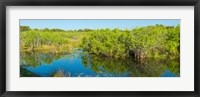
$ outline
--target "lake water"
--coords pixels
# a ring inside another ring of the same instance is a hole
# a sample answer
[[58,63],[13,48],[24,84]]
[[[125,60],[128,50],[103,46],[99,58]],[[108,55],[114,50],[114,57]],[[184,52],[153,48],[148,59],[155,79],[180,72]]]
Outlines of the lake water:
[[[20,55],[20,76],[23,77],[28,77],[30,76],[26,76],[30,74],[40,77],[53,77],[56,75],[60,74],[65,77],[178,77],[180,76],[179,72],[180,72],[179,60],[148,60],[144,62],[143,63],[134,61],[133,58],[124,59],[124,60],[105,58],[100,57],[90,54],[86,53],[81,50],[75,49],[71,54],[67,53],[42,52],[21,52]],[[25,70],[25,72],[23,71],[21,70]]]

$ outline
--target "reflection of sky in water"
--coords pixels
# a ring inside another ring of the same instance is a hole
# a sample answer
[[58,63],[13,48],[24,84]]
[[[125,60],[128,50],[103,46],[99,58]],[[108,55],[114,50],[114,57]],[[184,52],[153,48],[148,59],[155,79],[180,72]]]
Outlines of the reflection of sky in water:
[[[116,73],[113,73],[117,71],[112,71],[108,73],[108,71],[104,70],[104,68],[103,66],[99,66],[94,64],[93,65],[98,66],[97,69],[98,69],[98,73],[94,72],[91,64],[90,64],[86,66],[82,63],[83,60],[81,56],[83,56],[82,50],[78,50],[77,52],[73,52],[72,54],[67,54],[61,58],[60,58],[56,60],[55,59],[51,62],[53,63],[48,64],[44,62],[42,62],[42,64],[36,67],[28,66],[21,66],[23,67],[29,71],[43,77],[53,76],[53,74],[59,71],[61,71],[66,75],[70,75],[70,77],[74,77],[81,76],[81,77],[88,76],[97,77],[95,76],[104,77],[126,77],[131,76],[129,71],[126,71],[122,73],[121,71]],[[164,71],[159,75],[162,77],[176,77],[177,75],[173,73],[169,70],[168,69]],[[92,59],[88,57],[86,58],[89,58],[88,61],[91,61]],[[45,56],[43,53],[42,56],[43,57],[45,58]],[[114,69],[111,70],[115,70],[115,67]],[[110,59],[109,61],[111,61]],[[108,64],[107,66],[109,66]]]
[[[91,70],[91,65],[87,66],[89,67],[84,67],[83,63],[82,65],[82,60],[79,56],[79,53],[74,54],[69,58],[61,58],[57,60],[54,60],[51,64],[47,64],[43,63],[39,66],[35,67],[28,66],[30,67],[24,67],[28,70],[40,76],[46,76],[44,77],[51,76],[52,76],[52,74],[60,70],[64,72],[64,74],[70,74],[71,77],[84,76],[128,76],[128,73],[127,73],[116,75],[113,73],[104,72],[104,73],[102,72],[98,73],[98,74]],[[100,67],[99,66],[100,70],[104,70]]]
[[177,75],[172,73],[168,70],[167,69],[165,73],[160,76],[162,77],[177,77],[175,76]]

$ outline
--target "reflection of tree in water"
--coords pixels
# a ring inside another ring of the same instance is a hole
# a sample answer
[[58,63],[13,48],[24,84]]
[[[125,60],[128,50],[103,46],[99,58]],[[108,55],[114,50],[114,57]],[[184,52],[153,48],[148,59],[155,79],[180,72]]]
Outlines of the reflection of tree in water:
[[96,73],[103,73],[107,72],[110,73],[114,73],[116,75],[122,74],[127,72],[127,62],[131,62],[130,61],[126,61],[126,62],[120,60],[112,59],[105,58],[94,56],[96,55],[87,55],[89,54],[82,56],[82,63],[85,67],[89,68],[87,67],[91,66],[91,69]]
[[54,61],[52,60],[56,60],[64,56],[64,54],[49,52],[20,52],[20,65],[27,65],[32,67],[36,67],[41,65],[43,63],[50,64]]
[[73,62],[73,58],[80,58],[82,61],[82,65],[87,68],[90,69],[99,75],[108,76],[117,76],[126,75],[132,77],[158,77],[165,73],[167,69],[168,70],[172,73],[178,75],[176,76],[180,76],[180,71],[179,60],[166,59],[160,60],[162,59],[148,59],[141,63],[133,60],[135,58],[120,59],[122,60],[118,59],[104,57],[100,57],[96,55],[92,54],[88,54],[87,52],[83,52],[83,50],[75,50],[70,54],[64,53],[44,52],[20,52],[20,64],[24,66],[24,65],[34,67],[40,66],[43,63],[50,64],[55,60],[62,58],[72,59]]
[[146,61],[142,63],[134,61],[133,58],[129,58],[124,60],[115,59],[111,59],[103,57],[99,57],[91,54],[92,55],[87,54],[83,56],[82,57],[82,63],[85,67],[89,68],[87,67],[91,66],[91,70],[92,70],[96,73],[113,73],[116,75],[124,74],[124,73],[128,72],[128,76],[137,77],[158,77],[162,75],[166,70],[170,70],[171,72],[177,74],[175,75],[179,76],[179,60],[158,60],[152,59],[146,60]]
[[168,61],[166,62],[169,70],[173,73],[174,73],[179,76],[180,76],[180,65],[179,61],[181,60],[176,60],[174,61]]

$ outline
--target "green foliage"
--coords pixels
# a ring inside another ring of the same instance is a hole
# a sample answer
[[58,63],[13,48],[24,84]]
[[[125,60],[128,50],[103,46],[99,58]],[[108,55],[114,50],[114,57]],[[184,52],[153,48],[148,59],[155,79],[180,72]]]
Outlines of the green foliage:
[[[174,26],[154,25],[156,26],[138,27],[131,30],[112,29],[101,29],[93,30],[89,29],[69,30],[65,31],[60,29],[31,29],[27,26],[20,26],[20,62],[21,66],[29,66],[36,67],[44,63],[50,64],[56,59],[63,57],[61,53],[65,52],[72,53],[73,56],[73,50],[76,48],[80,49],[84,51],[83,53],[87,55],[82,57],[82,63],[85,67],[89,67],[91,64],[91,69],[96,73],[102,74],[106,72],[111,73],[118,75],[128,72],[129,75],[134,76],[159,76],[164,73],[167,68],[173,73],[178,74],[180,73],[179,65],[180,47],[180,25]],[[58,70],[53,76],[69,76]],[[25,69],[20,69],[21,73],[22,72],[28,73]],[[31,71],[28,74],[32,75]],[[140,62],[136,61],[135,60],[140,60]],[[72,57],[71,55],[67,57]],[[135,59],[133,61],[133,56]],[[35,52],[33,51],[38,50]],[[22,52],[27,51],[29,52]],[[147,59],[144,61],[142,60]]]
[[31,30],[30,29],[30,27],[28,26],[20,26],[20,32],[25,31]]
[[41,29],[41,31],[52,32],[63,32],[66,31],[61,29],[55,28],[51,29],[45,28],[46,29]]
[[87,32],[94,31],[92,29],[86,28],[84,29],[79,29],[78,32]]
[[137,28],[133,30],[133,31],[135,38],[134,42],[135,48],[132,50],[137,54],[141,54],[142,52],[145,56],[152,57],[161,57],[157,55],[169,55],[174,54],[178,55],[175,57],[179,56],[179,44],[180,46],[179,40],[180,40],[179,36],[180,32],[180,26],[175,27],[171,27],[160,25],[155,25],[157,26],[152,26]]
[[41,29],[36,29],[30,30],[29,26],[20,26],[24,29],[20,31],[20,44],[21,50],[27,50],[50,49],[56,49],[57,51],[61,50],[70,52],[74,48],[83,48],[84,50],[94,54],[106,57],[120,58],[122,59],[133,56],[137,59],[142,60],[146,58],[179,58],[180,40],[180,25],[174,26],[154,25],[156,26],[138,27],[131,30],[121,30],[116,28],[112,30],[107,28],[108,29],[101,29],[93,30],[89,29],[69,30],[65,31],[60,29],[47,29],[49,28]]
[[98,55],[110,57],[120,58],[124,58],[128,57],[133,56],[137,59],[143,59],[147,57],[153,57],[153,58],[166,56],[171,57],[173,54],[173,57],[177,58],[179,57],[179,53],[180,43],[179,44],[180,38],[179,36],[180,32],[180,27],[179,25],[175,27],[159,25],[154,25],[156,26],[152,26],[142,27],[136,28],[131,31],[127,30],[113,29],[115,30],[105,29],[100,29],[93,31],[91,31],[88,35],[83,38],[82,42],[82,46],[83,48],[91,53],[94,53]]
[[111,57],[125,57],[126,55],[127,50],[128,50],[134,45],[129,45],[132,41],[133,37],[134,37],[130,31],[121,31],[118,29],[111,30],[109,29],[100,29],[93,31],[89,33],[89,35],[83,38],[82,44],[83,48],[84,48],[92,53],[93,53],[104,56]]
[[64,32],[66,31],[61,32],[57,32],[50,30],[46,29],[42,30],[41,30],[36,29],[32,30],[20,32],[20,44],[21,50],[29,50],[46,49],[54,49],[58,50],[58,48],[68,51],[69,49],[69,51],[73,48],[78,46],[81,43],[79,43],[82,38],[82,35],[85,33],[71,32]]

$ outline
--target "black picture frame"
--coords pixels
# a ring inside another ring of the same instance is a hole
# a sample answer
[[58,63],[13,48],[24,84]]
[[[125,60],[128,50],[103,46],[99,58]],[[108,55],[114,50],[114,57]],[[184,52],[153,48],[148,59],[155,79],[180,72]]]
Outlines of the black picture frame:
[[[0,53],[0,95],[3,97],[27,97],[31,96],[46,97],[56,97],[61,96],[76,97],[83,96],[87,97],[88,96],[92,97],[94,96],[101,97],[99,96],[112,97],[114,96],[119,97],[142,97],[147,96],[149,97],[162,96],[169,97],[167,96],[174,97],[189,97],[193,96],[197,97],[200,96],[199,79],[200,79],[199,74],[200,68],[199,64],[200,64],[199,58],[200,52],[199,53],[200,45],[200,23],[200,1],[198,0],[0,0]],[[67,92],[55,91],[51,92],[45,91],[35,92],[37,91],[7,91],[6,88],[6,6],[194,6],[194,17],[195,21],[194,26],[195,31],[194,40],[195,45],[194,49],[195,53],[194,58],[195,56],[194,63],[194,91],[131,91],[99,91],[89,91],[85,92],[81,91],[65,91]]]

